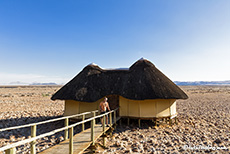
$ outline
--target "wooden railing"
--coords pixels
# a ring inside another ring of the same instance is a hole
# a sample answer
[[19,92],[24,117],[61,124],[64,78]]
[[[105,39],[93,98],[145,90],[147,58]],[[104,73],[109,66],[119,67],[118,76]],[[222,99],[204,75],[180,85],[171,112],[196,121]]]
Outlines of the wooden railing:
[[[36,147],[35,149],[36,144],[36,140],[43,138],[47,136],[50,136],[56,133],[63,131],[65,131],[64,134],[64,138],[65,140],[68,139],[68,132],[69,134],[69,153],[72,154],[73,152],[73,137],[74,127],[78,125],[82,124],[82,131],[85,129],[84,124],[91,121],[91,139],[93,146],[94,144],[94,131],[95,119],[104,117],[103,118],[103,133],[105,133],[105,116],[109,114],[110,124],[110,128],[112,125],[112,113],[114,113],[114,120],[116,123],[116,111],[119,109],[117,108],[114,110],[110,111],[103,114],[99,115],[96,116],[97,110],[89,112],[85,112],[80,114],[63,117],[49,120],[44,121],[36,123],[29,124],[20,126],[11,127],[2,129],[0,129],[0,132],[16,129],[28,127],[31,127],[31,138],[16,142],[6,146],[1,147],[0,150],[1,151],[5,151],[6,154],[16,154],[16,147],[23,145],[27,143],[30,143],[31,152],[29,153],[34,154],[36,153]],[[56,121],[63,120],[65,119],[65,127],[61,127],[63,128],[56,129],[47,133],[42,134],[38,136],[36,136],[36,126],[38,125]],[[68,125],[69,122],[68,122],[70,118],[78,117],[81,116],[82,116],[82,121],[76,123],[71,125]],[[88,114],[93,114],[93,117],[89,118],[90,119],[85,119],[85,115],[87,115]],[[103,137],[103,144],[105,143],[105,139]]]

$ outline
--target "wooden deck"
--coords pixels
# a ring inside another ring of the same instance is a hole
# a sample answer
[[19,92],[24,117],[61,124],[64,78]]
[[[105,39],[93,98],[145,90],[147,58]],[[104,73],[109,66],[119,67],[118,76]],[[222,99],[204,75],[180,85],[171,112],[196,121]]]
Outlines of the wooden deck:
[[[90,146],[92,142],[91,139],[91,128],[85,130],[84,131],[77,134],[73,137],[73,153],[76,154],[82,153],[85,150]],[[68,154],[69,152],[69,140],[70,139],[66,140],[57,145],[54,146],[41,152],[40,154]],[[96,141],[103,133],[103,126],[102,128],[101,124],[95,124],[94,129],[94,141]],[[109,130],[111,128],[109,127],[105,127],[105,131]],[[121,118],[117,117],[116,121],[117,121]],[[113,123],[114,125],[114,120]]]

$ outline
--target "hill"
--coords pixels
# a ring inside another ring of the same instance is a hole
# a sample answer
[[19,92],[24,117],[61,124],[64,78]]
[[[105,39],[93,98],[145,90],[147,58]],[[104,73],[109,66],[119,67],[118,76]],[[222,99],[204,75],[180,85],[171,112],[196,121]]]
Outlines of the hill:
[[194,81],[190,81],[186,82],[185,80],[185,82],[181,81],[175,81],[173,82],[177,85],[183,86],[190,85],[230,85],[230,80],[226,80],[228,81],[196,81],[192,82]]

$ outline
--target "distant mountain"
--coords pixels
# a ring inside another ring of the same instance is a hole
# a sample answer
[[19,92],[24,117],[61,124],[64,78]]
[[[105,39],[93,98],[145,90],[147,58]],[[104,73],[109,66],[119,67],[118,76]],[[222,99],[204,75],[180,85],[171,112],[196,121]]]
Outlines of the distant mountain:
[[[174,81],[175,84],[180,86],[193,85],[230,85],[230,80],[226,80],[228,81]],[[11,82],[7,85],[64,85],[64,83],[60,84],[57,84],[53,82],[45,83],[36,83],[38,82],[31,83],[31,84],[18,81],[14,82]]]
[[30,84],[18,81],[14,81],[16,82],[11,82],[7,85],[28,85]]
[[47,86],[51,85],[50,86],[54,85],[52,86],[59,85],[65,85],[63,83],[59,84],[53,82],[41,83],[39,82],[27,83],[19,81],[15,81],[13,82],[0,84],[1,85],[6,85],[21,86],[29,86],[33,85],[31,86],[36,85],[49,85]]
[[58,85],[55,83],[52,82],[48,83],[33,83],[29,85]]
[[189,82],[175,81],[173,82],[177,85],[182,85],[180,86],[187,85],[230,85],[230,80],[226,80],[228,81],[199,81]]

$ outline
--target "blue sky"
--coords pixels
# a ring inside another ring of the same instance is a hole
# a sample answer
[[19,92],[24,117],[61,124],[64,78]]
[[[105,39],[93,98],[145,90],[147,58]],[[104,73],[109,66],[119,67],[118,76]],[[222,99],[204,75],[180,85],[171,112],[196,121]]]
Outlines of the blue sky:
[[173,81],[193,81],[230,80],[230,1],[228,0],[192,0],[188,1],[180,0],[83,0],[74,1],[76,0],[63,1],[55,0],[42,0],[32,1],[28,0],[16,1],[1,0],[0,3],[0,84],[6,84],[12,82],[19,81],[28,83],[35,82],[50,82],[65,83],[71,79],[78,73],[88,64],[93,62],[104,68],[130,67],[135,61],[143,57],[149,60]]

